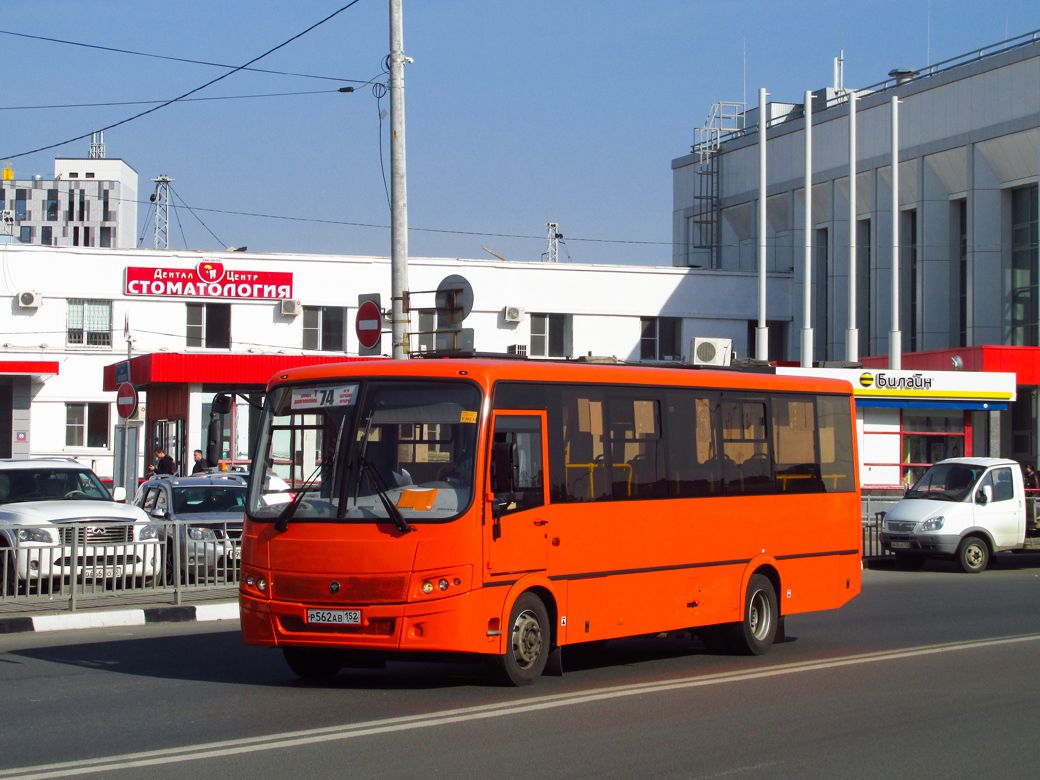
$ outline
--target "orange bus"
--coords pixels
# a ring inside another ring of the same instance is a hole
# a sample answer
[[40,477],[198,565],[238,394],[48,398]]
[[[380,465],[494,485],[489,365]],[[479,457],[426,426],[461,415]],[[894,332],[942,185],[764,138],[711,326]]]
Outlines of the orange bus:
[[246,644],[281,647],[292,671],[305,678],[331,677],[342,668],[399,658],[461,653],[487,656],[507,684],[529,684],[549,668],[559,670],[563,645],[692,628],[712,651],[761,655],[783,634],[786,615],[839,607],[859,592],[861,583],[860,514],[852,390],[848,382],[747,372],[497,359],[428,359],[362,362],[289,370],[271,379],[253,463],[243,541],[240,595],[242,631]]

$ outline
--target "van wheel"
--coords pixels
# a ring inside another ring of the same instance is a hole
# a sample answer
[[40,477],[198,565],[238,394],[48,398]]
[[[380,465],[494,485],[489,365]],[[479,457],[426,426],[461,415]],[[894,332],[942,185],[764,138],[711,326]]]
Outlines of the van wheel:
[[498,676],[504,684],[518,686],[532,684],[540,677],[545,667],[550,650],[551,632],[547,611],[541,599],[528,591],[517,599],[511,611],[507,641],[505,652],[496,659]]
[[990,557],[989,549],[985,541],[978,537],[966,537],[960,544],[957,553],[957,558],[963,571],[970,574],[980,573],[986,569]]
[[342,658],[339,652],[325,648],[301,647],[283,647],[283,653],[286,661],[291,670],[298,676],[307,680],[328,680],[335,676],[342,667]]
[[743,620],[730,626],[729,644],[735,654],[744,655],[761,655],[767,652],[773,643],[778,628],[779,612],[774,588],[770,580],[762,574],[753,574],[749,581],[745,600]]

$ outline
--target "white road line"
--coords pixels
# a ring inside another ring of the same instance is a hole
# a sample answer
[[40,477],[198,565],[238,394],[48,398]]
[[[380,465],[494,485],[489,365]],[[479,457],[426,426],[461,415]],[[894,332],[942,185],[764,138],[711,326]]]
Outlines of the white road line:
[[43,780],[220,757],[440,726],[540,711],[643,694],[665,692],[865,664],[914,658],[931,655],[1040,641],[1040,633],[1005,638],[949,643],[766,667],[758,669],[619,686],[443,711],[439,712],[230,740],[76,761],[0,770],[0,780]]
[[145,621],[144,613],[142,609],[74,613],[69,613],[54,615],[34,616],[32,620],[36,632],[108,627],[144,625]]

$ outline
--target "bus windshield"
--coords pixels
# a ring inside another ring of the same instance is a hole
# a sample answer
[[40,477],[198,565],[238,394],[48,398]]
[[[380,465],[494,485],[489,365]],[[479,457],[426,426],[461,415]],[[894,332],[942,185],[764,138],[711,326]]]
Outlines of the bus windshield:
[[[358,382],[282,387],[270,392],[262,420],[256,463],[276,479],[252,480],[248,514],[257,521],[386,521],[395,507],[399,522],[441,522],[458,516],[471,503],[474,481],[474,457],[481,399],[479,388],[469,382],[368,380]],[[288,502],[283,482],[294,497]]]

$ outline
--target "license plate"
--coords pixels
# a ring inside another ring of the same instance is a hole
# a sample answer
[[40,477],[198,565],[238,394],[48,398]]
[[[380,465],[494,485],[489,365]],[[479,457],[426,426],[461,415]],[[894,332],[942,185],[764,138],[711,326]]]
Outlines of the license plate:
[[891,541],[890,544],[891,548],[896,549],[910,549],[910,542],[904,541]]
[[123,566],[111,566],[109,567],[85,567],[81,575],[86,579],[97,579],[122,577],[123,573]]
[[352,609],[350,610],[331,610],[307,609],[307,623],[313,624],[359,625],[361,622],[361,611]]

